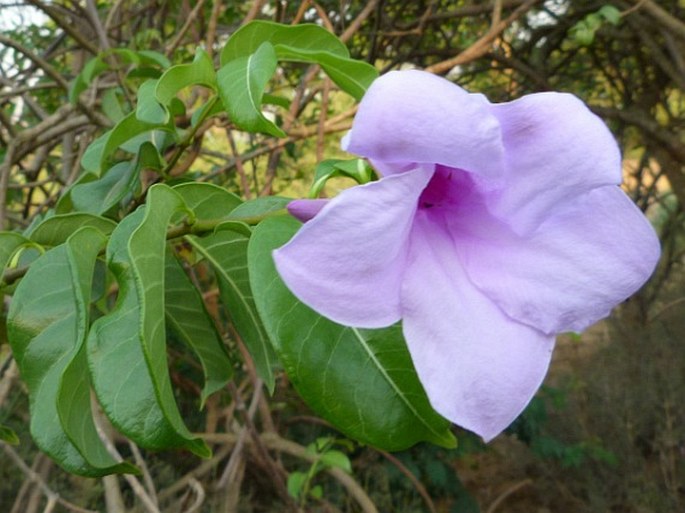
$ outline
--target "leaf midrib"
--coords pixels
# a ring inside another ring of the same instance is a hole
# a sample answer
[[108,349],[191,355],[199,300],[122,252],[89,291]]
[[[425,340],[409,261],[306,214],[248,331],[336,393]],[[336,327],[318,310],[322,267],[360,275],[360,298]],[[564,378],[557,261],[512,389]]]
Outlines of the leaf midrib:
[[443,439],[445,437],[437,432],[430,424],[426,423],[422,416],[417,411],[411,403],[402,392],[392,378],[378,360],[366,341],[357,328],[349,328],[357,339],[360,344],[381,374],[389,384],[403,403],[420,422],[432,433],[439,439]]

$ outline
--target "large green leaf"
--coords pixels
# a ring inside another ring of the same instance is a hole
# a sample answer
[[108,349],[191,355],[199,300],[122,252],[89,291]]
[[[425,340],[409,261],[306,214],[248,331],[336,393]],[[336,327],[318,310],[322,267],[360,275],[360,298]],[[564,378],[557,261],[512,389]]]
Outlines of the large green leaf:
[[136,118],[141,121],[153,124],[164,124],[167,120],[167,112],[157,101],[155,93],[158,82],[157,80],[148,80],[141,85],[137,92],[138,100],[136,108]]
[[124,161],[116,164],[106,171],[101,178],[92,181],[76,184],[69,192],[73,210],[99,215],[104,214],[117,204],[131,190],[135,183],[135,163],[131,161]]
[[73,234],[66,243],[47,252],[36,260],[18,286],[8,313],[8,337],[23,379],[29,390],[32,435],[37,445],[70,472],[88,476],[99,476],[115,472],[130,472],[136,469],[127,463],[118,464],[107,452],[99,438],[92,420],[88,376],[82,349],[88,328],[91,281],[96,258],[104,243],[104,236],[95,228],[85,227]]
[[348,436],[387,450],[401,450],[423,440],[450,447],[456,443],[449,429],[449,423],[433,410],[417,377],[399,326],[378,330],[364,330],[341,326],[322,317],[297,300],[289,291],[278,275],[271,256],[272,251],[287,242],[301,225],[290,217],[282,216],[265,220],[254,229],[248,252],[250,279],[260,314],[270,338],[293,384],[311,407]]
[[288,203],[292,201],[292,198],[288,198],[276,196],[267,196],[263,197],[259,197],[243,203],[237,207],[231,212],[230,217],[237,220],[249,220],[253,218],[264,216],[271,213],[276,213],[285,209]]
[[379,73],[368,63],[350,58],[347,48],[337,37],[320,26],[309,24],[291,26],[265,21],[258,20],[245,25],[231,36],[221,53],[221,62],[222,66],[233,60],[253,54],[263,42],[267,42],[273,45],[277,59],[319,64],[335,83],[342,89],[359,100]]
[[359,101],[370,85],[378,76],[378,71],[371,65],[363,61],[356,60],[319,50],[305,50],[288,45],[276,45],[275,49],[278,59],[319,64],[332,80],[343,90]]
[[165,308],[167,324],[177,336],[193,350],[200,361],[204,372],[205,380],[201,398],[203,404],[208,396],[224,387],[232,375],[232,365],[221,337],[217,331],[213,320],[206,311],[202,297],[185,272],[182,266],[170,250],[166,257],[165,286]]
[[155,185],[149,190],[145,207],[124,218],[112,234],[107,250],[108,264],[119,285],[119,294],[114,309],[93,324],[88,342],[88,356],[95,391],[107,415],[115,426],[140,445],[152,449],[185,448],[203,457],[211,455],[208,447],[199,439],[193,437],[184,424],[175,401],[168,372],[166,350],[164,284],[167,224],[174,213],[185,208],[182,198],[166,185]]
[[198,48],[194,60],[191,64],[181,64],[173,66],[167,70],[158,80],[155,91],[155,96],[158,102],[165,106],[169,105],[178,92],[184,88],[193,85],[201,85],[209,88],[215,92],[217,88],[216,77],[212,60],[206,52],[202,48]]
[[[85,170],[99,175],[106,166],[107,159],[122,145],[140,135],[146,133],[150,132],[149,141],[154,143],[154,131],[161,130],[174,134],[174,128],[171,124],[151,123],[139,120],[136,116],[136,112],[132,112],[126,116],[116,124],[114,128],[105,133],[92,142],[85,152],[81,160],[81,165]],[[146,141],[142,140],[133,151]]]
[[119,162],[103,173],[101,178],[86,182],[75,184],[68,192],[73,210],[99,215],[104,214],[118,204],[128,195],[132,194],[139,183],[139,177],[142,169],[152,169],[159,170],[164,165],[155,146],[149,142],[145,142],[139,148],[138,154],[132,161]]
[[188,208],[192,210],[198,220],[215,220],[224,218],[237,207],[242,204],[242,200],[234,194],[218,186],[208,183],[192,182],[175,185],[174,190],[181,195]]
[[263,42],[269,42],[273,45],[285,45],[303,50],[322,51],[342,57],[349,57],[349,53],[345,45],[334,35],[322,27],[312,24],[303,24],[292,26],[261,20],[256,20],[245,25],[231,35],[221,52],[220,59],[222,66],[232,60],[249,55],[255,52]]
[[257,371],[269,389],[273,392],[274,382],[273,368],[275,356],[257,312],[249,281],[247,255],[248,237],[241,232],[225,229],[206,237],[188,237],[187,239],[194,247],[212,266],[219,281],[221,296],[235,327],[253,358]]
[[106,235],[112,232],[117,224],[108,219],[91,214],[85,213],[69,213],[67,214],[57,215],[47,218],[35,227],[30,235],[30,239],[39,244],[46,246],[56,246],[64,242],[75,232],[80,228],[88,226],[95,228]]
[[285,133],[262,114],[261,107],[265,86],[275,72],[277,65],[276,55],[273,47],[270,43],[264,42],[250,55],[231,60],[222,67],[217,74],[220,97],[231,119],[238,127],[251,132],[263,132],[278,137],[285,137]]

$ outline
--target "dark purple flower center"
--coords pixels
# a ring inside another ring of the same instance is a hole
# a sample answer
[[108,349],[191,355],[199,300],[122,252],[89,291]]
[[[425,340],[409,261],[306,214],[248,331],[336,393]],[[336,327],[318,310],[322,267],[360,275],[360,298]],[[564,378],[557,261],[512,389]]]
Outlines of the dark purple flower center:
[[436,165],[436,170],[433,176],[419,198],[419,208],[424,210],[445,208],[450,209],[456,209],[472,191],[473,185],[469,173],[460,169],[452,168],[440,165]]

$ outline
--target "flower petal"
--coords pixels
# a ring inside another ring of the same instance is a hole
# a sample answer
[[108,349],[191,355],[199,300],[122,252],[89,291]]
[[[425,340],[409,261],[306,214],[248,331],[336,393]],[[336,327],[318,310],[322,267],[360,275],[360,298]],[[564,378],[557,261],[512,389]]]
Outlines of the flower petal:
[[[361,101],[352,129],[343,140],[343,149],[369,158],[373,161],[388,163],[435,163],[466,170],[494,179],[503,173],[502,155],[503,151],[499,123],[490,110],[490,105],[486,98],[479,94],[470,94],[456,85],[440,77],[421,71],[389,72],[375,80]],[[388,166],[380,172],[385,174],[394,166]]]
[[481,292],[471,284],[457,257],[454,244],[444,226],[425,211],[418,212],[411,238],[410,258],[402,290],[403,329],[418,375],[434,408],[449,420],[477,433],[488,441],[505,429],[521,412],[536,392],[546,373],[555,339],[509,318]]
[[304,199],[294,200],[287,204],[287,211],[294,217],[303,222],[307,222],[316,216],[330,200],[328,199],[323,198],[319,199]]
[[[452,230],[458,240],[457,246],[469,277],[487,295],[512,317],[546,332],[580,331],[608,314],[613,307],[633,294],[649,278],[659,258],[659,241],[649,222],[641,212],[617,186],[604,186],[575,199],[575,204],[545,221],[531,237],[521,237],[501,226],[484,224],[484,216],[480,218],[481,224],[468,226],[468,220],[462,218],[460,227],[453,224]],[[467,230],[475,227],[481,233],[468,235]]]
[[279,273],[290,290],[303,302],[326,317],[345,325],[370,328],[390,325],[400,319],[399,294],[405,264],[407,240],[419,196],[433,174],[433,167],[420,167],[411,171],[345,190],[329,202],[314,219],[305,224],[290,242],[274,252],[274,260]]
[[620,184],[621,180],[621,162],[619,150],[613,136],[600,118],[595,115],[575,96],[562,93],[541,93],[529,95],[508,103],[492,105],[492,111],[501,123],[507,168],[503,186],[499,194],[490,196],[489,207],[498,218],[505,219],[518,233],[530,233],[556,208],[563,206],[566,200],[599,186]]

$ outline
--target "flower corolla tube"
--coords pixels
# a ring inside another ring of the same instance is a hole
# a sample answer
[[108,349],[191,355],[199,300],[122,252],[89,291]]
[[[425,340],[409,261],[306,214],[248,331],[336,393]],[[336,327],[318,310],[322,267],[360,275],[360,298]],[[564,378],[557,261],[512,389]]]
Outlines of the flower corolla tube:
[[290,204],[290,212],[306,222],[290,242],[273,253],[280,276],[296,297],[314,310],[340,324],[363,328],[380,328],[400,321],[415,369],[433,407],[446,418],[490,441],[518,416],[539,388],[548,368],[556,333],[582,330],[609,314],[610,310],[638,290],[654,270],[660,254],[659,240],[647,219],[618,186],[622,178],[621,157],[616,143],[604,123],[573,95],[553,92],[528,95],[509,103],[491,104],[482,94],[471,94],[445,79],[420,71],[399,71],[386,74],[374,82],[362,100],[350,132],[343,139],[343,149],[369,159],[381,179],[348,189],[329,201],[296,200]]

